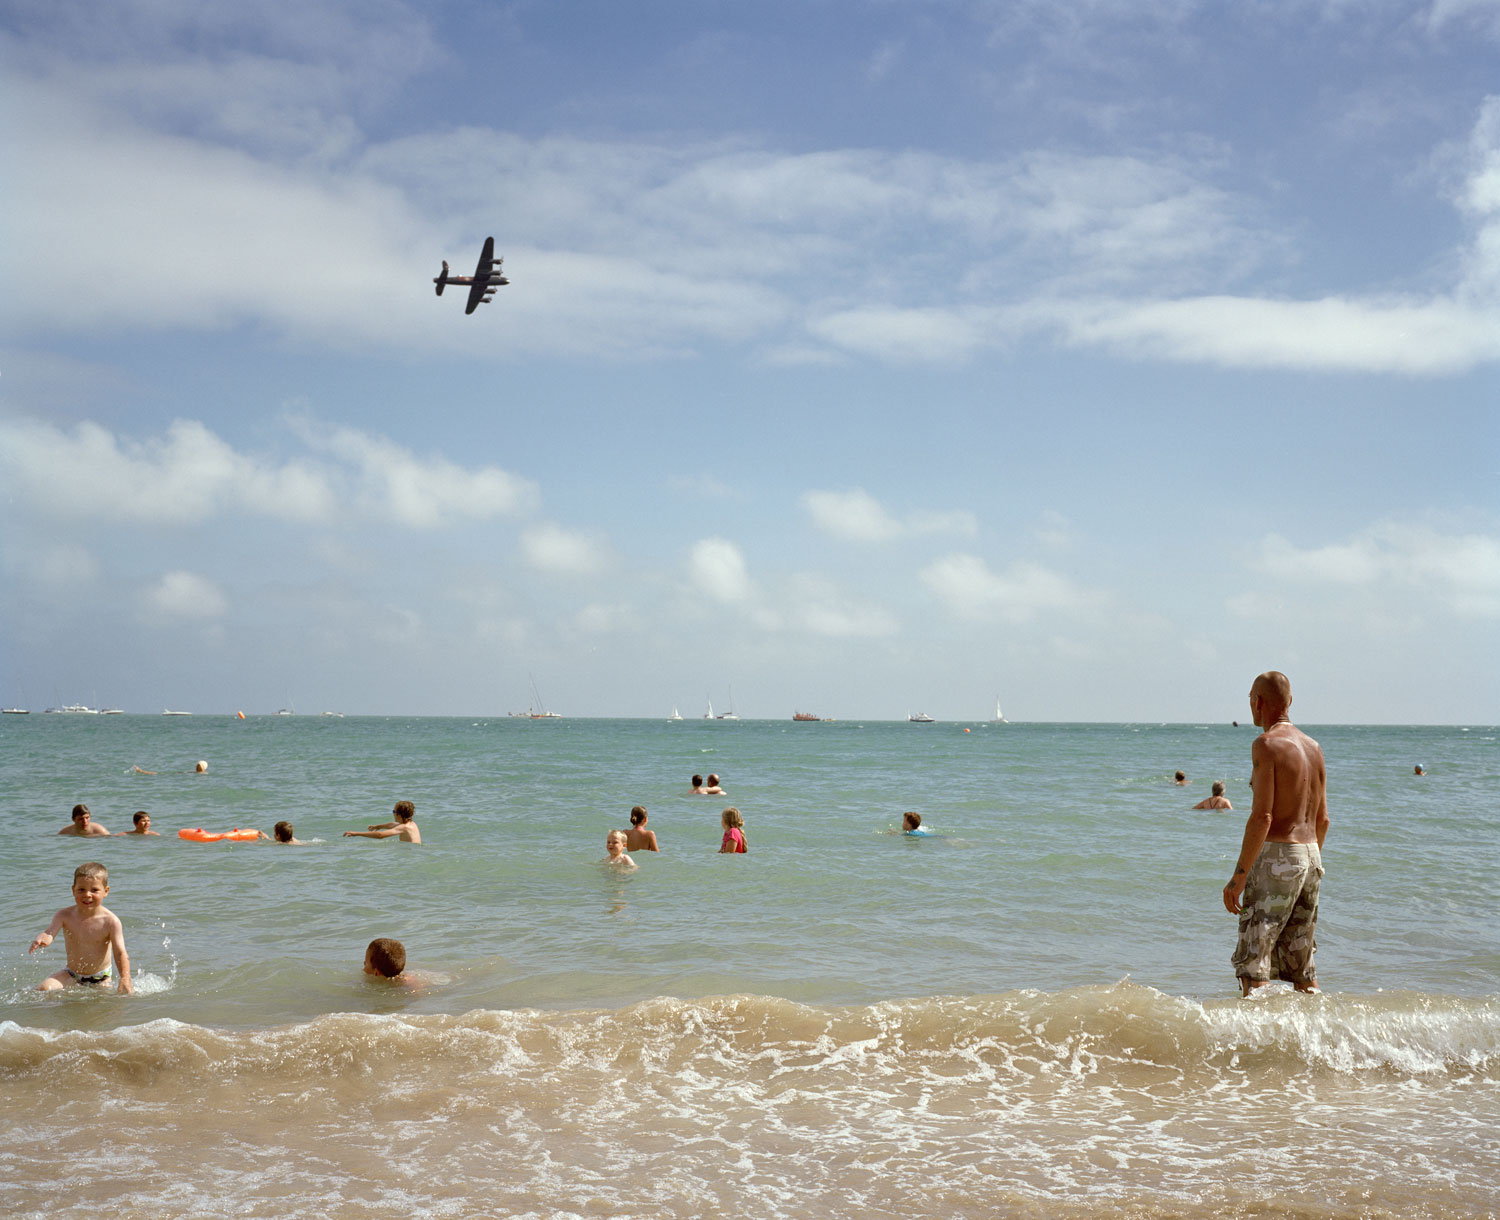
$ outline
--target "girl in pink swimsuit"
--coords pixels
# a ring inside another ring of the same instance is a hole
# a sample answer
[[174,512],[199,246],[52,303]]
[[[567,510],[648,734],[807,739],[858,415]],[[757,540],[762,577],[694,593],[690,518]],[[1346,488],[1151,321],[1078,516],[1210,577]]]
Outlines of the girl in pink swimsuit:
[[743,829],[744,823],[740,811],[734,807],[728,807],[723,811],[722,822],[725,832],[721,843],[720,854],[729,853],[747,853],[746,838]]

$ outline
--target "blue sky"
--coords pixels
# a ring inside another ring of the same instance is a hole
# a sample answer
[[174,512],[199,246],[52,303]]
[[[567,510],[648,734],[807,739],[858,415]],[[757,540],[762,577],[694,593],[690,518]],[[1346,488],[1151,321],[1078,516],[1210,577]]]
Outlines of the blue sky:
[[[528,706],[528,674],[564,715],[700,715],[707,700],[749,716],[985,718],[999,695],[1012,720],[1243,720],[1249,679],[1266,667],[1289,672],[1305,722],[1500,721],[1500,0],[1061,3],[358,3],[0,2],[0,199],[0,700],[200,711],[495,714]],[[431,288],[441,258],[466,273],[491,234],[513,283],[473,317]]]

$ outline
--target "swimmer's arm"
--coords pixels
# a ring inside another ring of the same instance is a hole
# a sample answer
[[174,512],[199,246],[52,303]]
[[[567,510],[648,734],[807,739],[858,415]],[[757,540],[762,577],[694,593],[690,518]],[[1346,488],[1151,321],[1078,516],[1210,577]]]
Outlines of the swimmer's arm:
[[54,916],[46,930],[35,938],[28,951],[28,955],[46,947],[52,943],[57,933],[62,927],[66,909],[61,909]]
[[401,834],[398,828],[390,827],[381,827],[363,831],[344,831],[344,837],[365,837],[375,839],[381,839]]
[[131,994],[133,990],[129,959],[123,939],[123,928],[119,920],[115,917],[110,937],[110,946],[118,976],[118,990],[120,994]]
[[373,830],[392,829],[399,825],[394,821],[377,824],[368,824],[367,829],[373,831]]

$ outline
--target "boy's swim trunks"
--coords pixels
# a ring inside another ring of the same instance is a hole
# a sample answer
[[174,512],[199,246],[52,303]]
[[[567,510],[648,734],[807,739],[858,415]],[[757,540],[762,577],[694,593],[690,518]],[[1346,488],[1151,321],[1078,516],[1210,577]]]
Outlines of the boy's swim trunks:
[[70,969],[67,970],[76,983],[87,985],[96,985],[104,983],[110,980],[112,976],[112,971],[110,967],[106,967],[101,973],[90,975],[80,975]]
[[1318,845],[1267,842],[1252,865],[1242,899],[1237,943],[1231,959],[1237,977],[1264,982],[1274,978],[1301,984],[1314,982],[1315,931],[1319,886],[1324,873]]

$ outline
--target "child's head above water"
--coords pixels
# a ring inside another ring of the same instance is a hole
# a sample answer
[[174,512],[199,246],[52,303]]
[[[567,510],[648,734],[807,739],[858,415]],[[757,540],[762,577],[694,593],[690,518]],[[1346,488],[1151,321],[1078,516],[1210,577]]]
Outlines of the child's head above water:
[[393,815],[397,821],[404,822],[413,820],[415,815],[414,803],[408,800],[402,800],[395,803],[393,810]]
[[108,886],[108,868],[101,863],[89,862],[76,867],[74,875],[74,881],[75,885],[84,878],[96,878],[102,882],[107,890]]
[[405,947],[400,941],[388,938],[378,938],[371,941],[367,947],[363,969],[365,973],[387,979],[394,979],[404,971],[406,959]]
[[139,830],[149,830],[151,820],[151,816],[148,811],[141,810],[134,813],[132,819],[134,826]]
[[903,814],[903,829],[908,832],[916,830],[921,826],[922,818],[920,814],[913,811],[908,811]]
[[606,835],[606,850],[612,856],[617,856],[625,853],[627,842],[627,837],[624,831],[619,829],[612,829]]
[[644,806],[637,805],[633,807],[630,813],[630,821],[633,826],[639,826],[647,820],[648,814]]
[[722,816],[722,825],[726,828],[738,828],[743,829],[744,824],[742,815],[737,808],[732,806],[724,809]]
[[273,835],[276,841],[282,843],[291,843],[294,837],[293,825],[288,821],[278,821],[273,828]]

